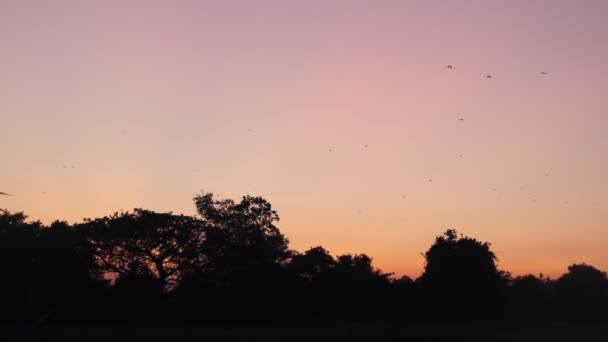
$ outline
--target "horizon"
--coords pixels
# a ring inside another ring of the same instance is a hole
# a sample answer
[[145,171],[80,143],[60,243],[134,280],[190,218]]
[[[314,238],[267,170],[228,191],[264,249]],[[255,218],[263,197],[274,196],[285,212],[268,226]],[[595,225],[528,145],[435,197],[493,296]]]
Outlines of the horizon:
[[320,244],[334,254],[367,253],[383,271],[418,277],[425,262],[420,255],[448,227],[491,244],[500,268],[517,275],[542,273],[555,278],[566,272],[569,264],[584,262],[608,270],[608,181],[608,102],[603,91],[608,88],[608,32],[604,22],[608,12],[608,2],[535,1],[442,3],[438,1],[390,1],[383,3],[347,2],[230,2],[150,1],[32,2],[8,1],[0,3],[0,31],[3,81],[0,85],[0,145],[4,147],[0,191],[14,196],[0,196],[0,207],[49,223],[56,219],[74,222],[138,208],[188,215],[197,213],[191,199],[203,189],[236,201],[247,194],[266,198],[281,217],[278,226],[298,252]]

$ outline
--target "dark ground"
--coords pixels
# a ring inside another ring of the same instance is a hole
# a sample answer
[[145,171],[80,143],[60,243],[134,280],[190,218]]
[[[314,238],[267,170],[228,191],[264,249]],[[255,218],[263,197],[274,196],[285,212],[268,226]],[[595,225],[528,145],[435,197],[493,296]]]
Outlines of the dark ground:
[[414,341],[514,341],[518,342],[537,341],[580,341],[584,342],[601,341],[608,341],[608,322],[601,322],[589,323],[546,323],[494,322],[489,323],[438,325],[413,325],[393,323],[339,323],[326,324],[301,322],[261,327],[212,327],[196,329],[187,328],[181,329],[128,328],[86,329],[48,328],[21,330],[4,329],[0,333],[0,341],[32,341],[36,342],[49,341],[169,341],[173,342],[184,341]]

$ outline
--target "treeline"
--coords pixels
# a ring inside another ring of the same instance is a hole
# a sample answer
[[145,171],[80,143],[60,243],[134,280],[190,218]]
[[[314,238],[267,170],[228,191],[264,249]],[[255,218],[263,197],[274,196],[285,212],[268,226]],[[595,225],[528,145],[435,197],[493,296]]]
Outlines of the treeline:
[[587,264],[572,264],[566,273],[556,280],[532,275],[513,277],[507,272],[497,269],[497,259],[489,244],[450,230],[439,236],[425,254],[425,270],[417,280],[405,276],[397,279],[373,266],[371,257],[363,254],[333,256],[321,246],[300,253],[289,249],[288,241],[275,225],[280,218],[264,198],[246,196],[239,202],[215,199],[212,193],[203,193],[194,199],[199,216],[195,217],[137,209],[72,225],[59,220],[47,226],[37,222],[29,222],[24,214],[2,211],[0,217],[0,325],[16,326],[134,325],[210,324],[225,322],[258,322],[283,320],[364,320],[451,321],[508,317],[544,319],[599,319],[608,317],[608,280],[605,273]]

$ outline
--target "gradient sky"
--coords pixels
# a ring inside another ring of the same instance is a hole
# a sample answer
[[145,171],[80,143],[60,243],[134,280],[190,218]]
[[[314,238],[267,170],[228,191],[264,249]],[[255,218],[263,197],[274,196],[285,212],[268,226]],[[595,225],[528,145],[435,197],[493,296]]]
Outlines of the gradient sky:
[[33,219],[79,221],[137,207],[194,215],[193,197],[202,189],[238,200],[244,194],[264,196],[281,214],[280,227],[297,251],[321,244],[334,254],[367,252],[384,271],[419,276],[424,263],[420,254],[448,227],[489,242],[499,257],[499,267],[512,272],[559,275],[573,262],[586,262],[608,270],[608,14],[607,1],[96,1],[46,1],[0,0],[0,144],[3,156],[0,171],[0,190],[16,196],[0,198],[0,208],[25,212]]

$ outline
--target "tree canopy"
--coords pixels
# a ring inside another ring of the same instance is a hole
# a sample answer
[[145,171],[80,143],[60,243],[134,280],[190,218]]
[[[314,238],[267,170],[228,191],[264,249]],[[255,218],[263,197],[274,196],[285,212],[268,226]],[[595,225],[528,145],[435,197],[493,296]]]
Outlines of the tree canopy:
[[205,271],[211,273],[221,281],[229,281],[233,277],[240,276],[253,270],[271,267],[286,262],[291,255],[288,245],[289,242],[274,224],[280,220],[277,212],[273,210],[271,204],[261,197],[244,196],[239,203],[229,199],[221,200],[215,200],[213,193],[203,193],[194,198],[195,205],[202,221],[206,228],[206,238],[201,251],[206,257]]
[[204,223],[196,218],[168,213],[158,213],[141,209],[136,209],[132,212],[116,213],[110,216],[89,220],[77,227],[86,234],[88,241],[94,250],[96,266],[101,272],[114,273],[120,277],[131,277],[137,274],[152,276],[158,279],[163,286],[175,286],[184,273],[203,266],[206,261],[205,255],[200,253],[201,245],[205,241],[206,231]]
[[497,258],[490,244],[449,229],[437,237],[425,253],[424,273],[416,280],[404,275],[398,278],[374,266],[372,257],[362,253],[348,253],[334,256],[322,246],[312,247],[301,253],[289,249],[289,241],[278,228],[279,216],[268,201],[260,197],[245,196],[239,201],[216,199],[213,194],[204,192],[194,198],[198,216],[188,216],[137,209],[73,224],[59,220],[47,225],[29,220],[24,213],[0,212],[0,325],[100,324],[126,322],[153,324],[188,323],[243,320],[322,319],[359,320],[395,318],[418,321],[485,319],[505,315],[517,317],[608,318],[608,280],[605,272],[584,263],[574,264],[557,280],[527,275],[512,278],[509,273],[498,269]]
[[449,229],[443,235],[436,237],[435,242],[424,255],[426,260],[424,271],[421,280],[430,304],[429,309],[442,316],[449,315],[462,317],[480,315],[487,315],[498,309],[501,295],[509,276],[499,271],[496,265],[497,258],[490,248],[490,243],[479,241],[473,238],[461,235],[454,229]]

